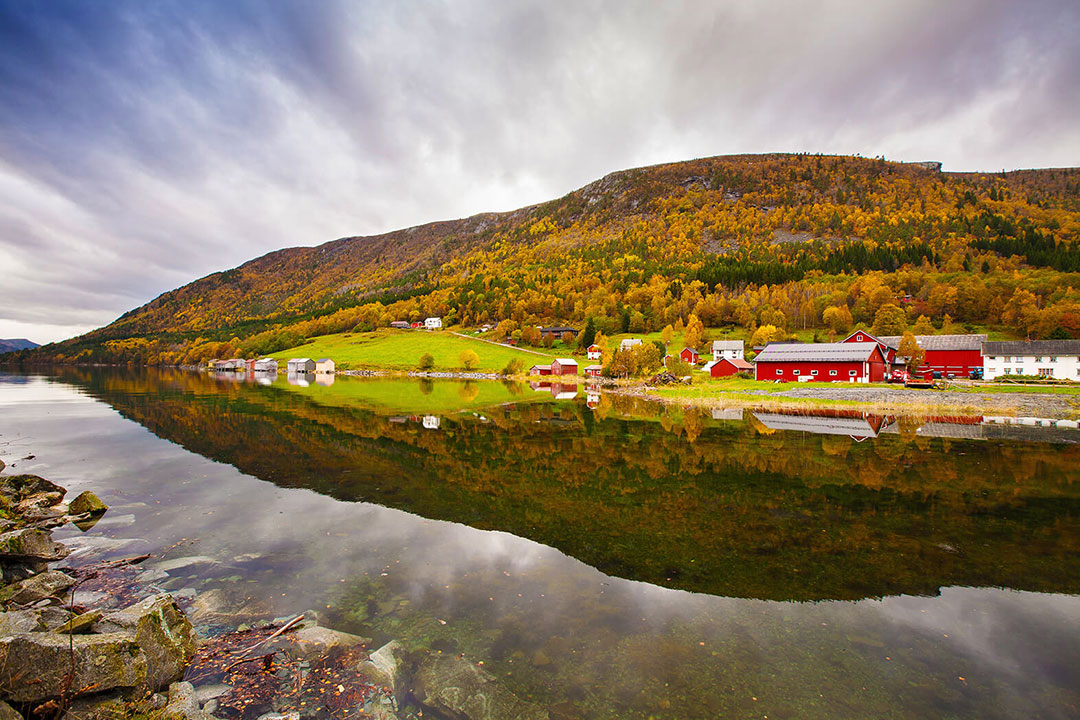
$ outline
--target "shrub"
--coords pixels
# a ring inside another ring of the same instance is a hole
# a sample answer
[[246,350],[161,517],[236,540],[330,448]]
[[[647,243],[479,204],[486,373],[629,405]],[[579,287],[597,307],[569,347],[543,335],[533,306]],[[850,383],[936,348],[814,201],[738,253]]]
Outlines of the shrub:
[[429,370],[433,368],[435,364],[433,356],[429,353],[424,353],[420,358],[418,365],[420,370]]
[[476,352],[470,349],[466,349],[459,354],[459,361],[462,367],[467,371],[473,370],[479,364],[479,357]]

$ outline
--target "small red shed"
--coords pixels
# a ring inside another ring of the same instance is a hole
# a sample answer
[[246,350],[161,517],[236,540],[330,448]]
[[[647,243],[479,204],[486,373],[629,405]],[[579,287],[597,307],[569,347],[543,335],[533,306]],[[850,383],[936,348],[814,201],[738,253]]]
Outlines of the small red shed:
[[731,376],[735,375],[741,372],[748,372],[753,371],[754,367],[752,364],[740,358],[724,358],[709,362],[703,367],[704,371],[709,373],[711,377],[715,378]]
[[575,360],[567,358],[557,358],[551,362],[550,375],[577,375],[578,369],[578,365]]
[[697,365],[700,361],[700,355],[694,348],[686,347],[680,352],[679,356],[680,360],[691,365]]
[[595,364],[584,367],[584,375],[591,377],[600,377],[602,372],[602,365],[596,364]]
[[552,368],[548,365],[533,365],[529,370],[528,375],[550,375],[552,372]]

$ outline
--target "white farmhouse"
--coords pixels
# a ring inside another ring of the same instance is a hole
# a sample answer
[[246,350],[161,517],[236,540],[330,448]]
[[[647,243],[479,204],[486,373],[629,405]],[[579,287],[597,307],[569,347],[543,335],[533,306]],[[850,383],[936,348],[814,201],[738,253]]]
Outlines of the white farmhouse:
[[1005,378],[1016,375],[1033,376],[1080,381],[1080,340],[1066,340],[1014,341],[992,341],[982,343],[982,355],[984,379]]
[[744,344],[742,340],[735,340],[731,341],[721,340],[717,340],[712,343],[712,352],[714,361],[718,361],[722,359],[744,359]]
[[631,350],[635,346],[641,344],[641,339],[637,338],[626,338],[621,341],[620,346],[620,351],[627,351]]
[[427,330],[437,330],[442,328],[442,322],[441,317],[430,317],[424,320],[424,328]]

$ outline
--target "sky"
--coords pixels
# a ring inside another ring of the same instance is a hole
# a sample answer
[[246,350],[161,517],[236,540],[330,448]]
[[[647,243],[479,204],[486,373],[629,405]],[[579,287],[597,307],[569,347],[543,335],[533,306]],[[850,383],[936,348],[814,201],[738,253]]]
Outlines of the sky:
[[441,1],[135,0],[0,0],[0,337],[52,342],[96,328],[168,290],[282,247],[309,245],[491,211],[509,210],[558,197],[615,170],[722,154],[770,152],[820,152],[943,162],[945,171],[1080,166],[1080,4],[1074,0],[799,0],[647,2],[632,0]]

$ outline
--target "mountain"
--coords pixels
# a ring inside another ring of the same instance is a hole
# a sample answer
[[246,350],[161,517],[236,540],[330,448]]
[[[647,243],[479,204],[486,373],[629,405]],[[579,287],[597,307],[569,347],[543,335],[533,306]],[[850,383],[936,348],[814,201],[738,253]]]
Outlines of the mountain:
[[4,353],[14,351],[31,349],[40,347],[40,345],[24,338],[18,339],[0,339],[0,353]]
[[881,306],[903,303],[907,320],[1000,327],[1017,336],[1080,335],[1080,170],[1072,168],[989,173],[941,173],[938,163],[901,163],[857,157],[770,154],[715,157],[616,172],[554,201],[513,211],[429,224],[371,237],[347,237],[318,246],[282,249],[168,292],[101,329],[23,357],[36,360],[173,363],[282,349],[312,335],[385,326],[392,320],[438,315],[468,325],[509,319],[519,326],[555,321],[582,324],[590,316],[604,332],[658,330],[697,315],[705,325],[749,332],[770,325],[781,334],[807,328],[840,331],[843,324],[872,323]]

